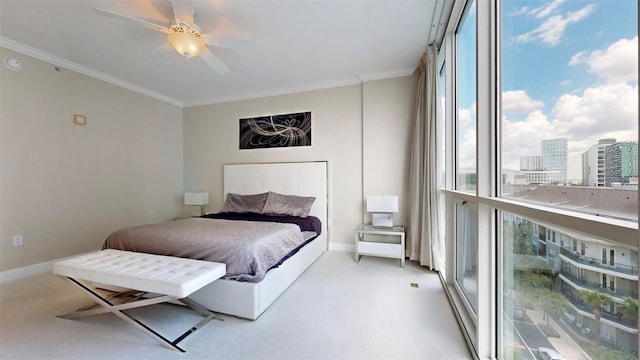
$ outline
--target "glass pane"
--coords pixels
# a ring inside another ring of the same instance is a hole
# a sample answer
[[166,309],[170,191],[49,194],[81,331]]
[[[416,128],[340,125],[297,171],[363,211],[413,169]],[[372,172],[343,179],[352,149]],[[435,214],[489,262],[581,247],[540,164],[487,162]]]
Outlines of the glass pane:
[[524,0],[503,0],[501,16],[501,148],[503,196],[543,205],[603,216],[638,221],[638,2],[634,0],[554,1]]
[[464,15],[463,19],[456,35],[457,43],[456,95],[456,190],[475,192],[476,188],[476,10],[475,1],[470,1]]
[[574,251],[568,241],[562,246],[540,236],[543,224],[506,212],[502,214],[503,226],[503,276],[502,351],[505,359],[540,359],[544,348],[557,352],[567,359],[584,359],[583,352],[593,359],[636,359],[638,347],[637,325],[638,275],[638,250],[618,246],[605,239],[597,239],[567,230],[554,228],[557,237],[565,237],[581,243],[582,252]]
[[460,204],[456,204],[456,280],[464,295],[474,312],[477,311],[477,215],[476,210],[470,207]]

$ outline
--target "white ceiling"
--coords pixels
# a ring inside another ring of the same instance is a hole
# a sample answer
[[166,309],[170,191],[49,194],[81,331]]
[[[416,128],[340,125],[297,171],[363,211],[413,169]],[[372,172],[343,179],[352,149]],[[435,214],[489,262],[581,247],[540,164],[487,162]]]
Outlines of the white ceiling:
[[149,95],[180,106],[192,106],[353,84],[363,81],[411,74],[418,65],[421,56],[436,29],[432,24],[434,13],[439,12],[442,0],[353,0],[349,1],[317,0],[298,1],[268,0],[222,0],[192,1],[196,11],[195,22],[201,27],[203,33],[252,39],[256,45],[255,51],[242,51],[213,47],[213,51],[232,71],[220,76],[199,58],[188,59],[181,56],[166,44],[166,35],[133,23],[94,14],[93,8],[97,7],[140,18],[168,26],[173,16],[171,2],[159,0],[116,1],[100,0],[0,0],[0,45]]

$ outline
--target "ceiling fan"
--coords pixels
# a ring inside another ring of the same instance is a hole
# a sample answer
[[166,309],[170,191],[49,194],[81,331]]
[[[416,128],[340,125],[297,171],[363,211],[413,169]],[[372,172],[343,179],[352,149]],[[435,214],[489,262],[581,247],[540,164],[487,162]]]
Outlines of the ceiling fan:
[[199,57],[218,73],[222,74],[230,72],[230,68],[212,52],[207,46],[220,47],[244,50],[252,50],[255,46],[254,42],[250,40],[223,36],[218,36],[202,34],[200,27],[194,23],[195,10],[191,1],[183,1],[173,0],[171,3],[174,15],[174,19],[168,27],[142,19],[122,14],[99,8],[93,9],[96,14],[115,18],[126,21],[132,22],[163,33],[167,35],[167,41],[178,53],[188,58]]

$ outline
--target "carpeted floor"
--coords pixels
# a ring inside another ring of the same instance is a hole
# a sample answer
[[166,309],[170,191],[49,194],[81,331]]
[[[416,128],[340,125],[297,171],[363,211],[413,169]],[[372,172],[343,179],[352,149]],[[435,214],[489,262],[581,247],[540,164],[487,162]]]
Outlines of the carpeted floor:
[[[350,252],[325,252],[256,322],[223,315],[225,322],[213,321],[181,344],[186,354],[169,349],[112,314],[107,314],[73,320],[63,320],[56,316],[88,303],[89,299],[77,289],[52,274],[44,274],[3,284],[0,288],[0,359],[177,359],[390,359],[469,359],[469,353],[437,275],[409,262],[401,269],[397,260],[371,257],[364,257],[356,264]],[[135,313],[164,335],[173,338],[201,319],[177,305],[156,305],[151,307],[136,309]]]

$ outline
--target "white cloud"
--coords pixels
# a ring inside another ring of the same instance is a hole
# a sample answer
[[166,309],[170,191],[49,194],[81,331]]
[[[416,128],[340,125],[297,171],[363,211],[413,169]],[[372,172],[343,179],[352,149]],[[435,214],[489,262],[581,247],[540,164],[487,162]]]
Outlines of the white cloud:
[[504,114],[511,114],[528,113],[534,110],[541,108],[545,104],[541,101],[533,100],[528,96],[524,90],[514,90],[510,91],[504,91],[502,94],[502,109]]
[[565,0],[556,0],[534,9],[528,12],[528,15],[532,15],[536,18],[543,18],[548,16],[556,10],[561,4],[565,2]]
[[638,80],[638,37],[631,39],[622,39],[614,43],[604,50],[597,50],[588,54],[582,51],[572,56],[569,65],[573,66],[584,63],[588,66],[588,72],[598,75],[602,79],[610,83]]
[[458,115],[459,144],[458,163],[461,168],[471,168],[475,166],[476,160],[476,121],[477,117],[476,110],[477,110],[475,101],[469,109],[460,109]]
[[458,119],[458,123],[461,128],[462,128],[475,124],[475,120],[472,124],[472,119],[476,119],[476,103],[474,102],[471,107],[470,109],[461,109],[459,110]]
[[502,158],[503,168],[516,170],[519,169],[519,162],[520,156],[527,156],[540,155],[541,140],[559,137],[554,132],[553,127],[546,116],[540,110],[536,110],[528,114],[525,120],[521,121],[510,121],[507,117],[503,117],[502,126]]
[[560,4],[561,2],[555,1],[545,8],[532,15],[538,18],[542,18],[546,17],[542,24],[533,30],[517,36],[513,38],[516,42],[524,43],[534,41],[538,41],[550,46],[555,46],[559,44],[566,29],[569,24],[577,23],[592,13],[596,6],[592,4],[586,6],[581,9],[574,12],[569,12],[565,15],[555,15],[548,17]]
[[530,12],[529,8],[526,6],[523,7],[515,10],[508,15],[512,16],[516,16],[520,15],[527,14]]
[[559,98],[552,111],[554,118],[552,123],[556,131],[560,134],[566,134],[569,138],[580,139],[590,139],[596,142],[599,138],[614,137],[609,134],[627,134],[624,139],[618,137],[618,140],[628,140],[637,138],[638,118],[638,86],[634,87],[626,83],[615,83],[602,85],[585,89],[581,96],[575,95],[564,95]]
[[476,161],[476,133],[474,128],[473,131],[468,131],[464,133],[459,142],[459,147],[458,164],[460,168],[471,168],[475,167]]
[[547,139],[567,137],[568,141],[568,154],[569,162],[568,177],[578,179],[581,173],[580,155],[603,138],[615,138],[619,141],[637,140],[638,128],[638,86],[632,86],[626,83],[606,84],[587,88],[578,95],[572,94],[567,94],[560,97],[552,109],[553,120],[549,121],[548,117],[539,110],[535,110],[529,113],[525,120],[519,121],[510,120],[507,116],[503,117],[502,126],[502,159],[504,169],[519,169],[519,157],[526,155],[540,155],[540,145],[542,140]]
[[586,52],[584,51],[580,51],[572,56],[568,64],[571,66],[574,66],[581,63],[585,62],[586,54]]

